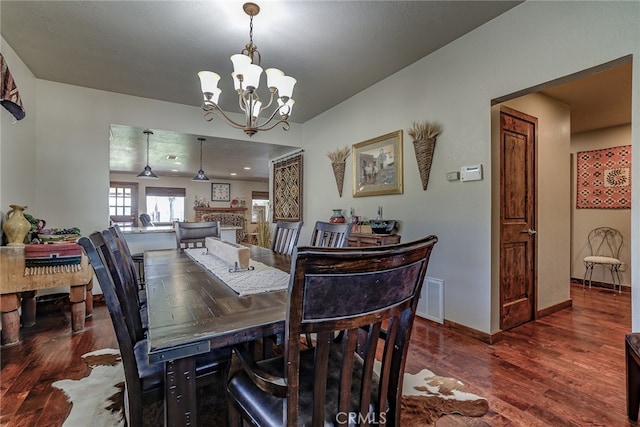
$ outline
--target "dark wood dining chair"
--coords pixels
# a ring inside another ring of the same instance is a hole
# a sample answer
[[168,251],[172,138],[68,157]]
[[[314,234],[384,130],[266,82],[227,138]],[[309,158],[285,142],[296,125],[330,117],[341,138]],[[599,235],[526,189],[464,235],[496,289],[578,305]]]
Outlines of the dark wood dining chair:
[[[77,242],[83,247],[96,276],[103,293],[114,328],[125,373],[126,391],[126,396],[128,408],[128,415],[127,426],[143,426],[143,408],[150,403],[164,399],[164,367],[162,363],[150,364],[148,358],[148,343],[146,339],[134,340],[126,322],[128,314],[121,305],[111,271],[108,266],[113,260],[106,262],[112,255],[107,247],[102,234],[94,231],[89,237],[81,237]],[[226,368],[228,359],[225,360],[226,350],[199,355],[196,360],[196,380],[198,386],[208,384],[219,379],[220,375]]]
[[128,325],[132,333],[132,338],[137,341],[145,338],[148,327],[148,317],[146,311],[146,292],[138,289],[133,272],[125,254],[121,251],[121,246],[109,229],[102,231],[103,241],[94,241],[94,245],[104,245],[104,249],[109,251],[109,256],[105,257],[106,266],[109,270],[116,289],[117,295],[122,308],[127,314]]
[[[232,374],[227,385],[227,393],[230,404],[230,426],[239,425],[242,419],[256,426],[301,426],[347,425],[352,413],[359,424],[399,426],[403,378],[412,326],[421,289],[432,250],[438,237],[430,236],[416,241],[393,246],[354,248],[324,248],[298,247],[293,255],[285,331],[284,356],[255,362],[244,346],[234,347],[242,368]],[[298,338],[303,333],[316,333],[318,337],[315,348],[305,348]],[[345,337],[339,342],[335,342],[334,335],[341,330]],[[381,334],[383,323],[386,328],[386,336]],[[375,362],[377,355],[381,363]]]
[[175,225],[175,232],[178,249],[192,248],[205,247],[205,241],[206,237],[220,237],[220,225],[219,221],[212,221],[208,222],[177,222]]
[[303,224],[303,221],[294,222],[284,221],[278,221],[275,226],[271,244],[271,250],[275,252],[287,255],[292,255],[293,251],[297,245],[301,228]]
[[347,247],[349,236],[351,231],[352,223],[332,223],[317,221],[313,230],[310,245],[320,247]]
[[119,245],[124,256],[129,264],[133,274],[141,290],[143,290],[145,285],[144,274],[144,253],[136,253],[132,254],[129,247],[124,234],[118,225],[115,224],[109,227],[109,231],[112,233]]

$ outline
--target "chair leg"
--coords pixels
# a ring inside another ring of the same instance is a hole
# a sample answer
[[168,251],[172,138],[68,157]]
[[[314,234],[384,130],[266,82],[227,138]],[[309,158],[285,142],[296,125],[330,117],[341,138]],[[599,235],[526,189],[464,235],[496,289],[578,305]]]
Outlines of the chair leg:
[[585,262],[585,273],[583,279],[583,291],[585,290],[585,286],[587,278],[587,274],[590,274],[589,279],[589,286],[591,289],[591,277],[593,268],[593,264],[591,263]]
[[[618,293],[621,293],[621,284],[620,273],[619,275],[621,265],[614,265],[612,269],[612,278],[614,274],[615,271],[615,276],[617,277],[618,287]],[[614,279],[614,293],[615,291],[615,277]]]
[[237,409],[234,404],[227,399],[228,401],[228,426],[231,427],[241,427],[242,425],[242,419]]
[[626,380],[627,392],[627,402],[628,418],[634,421],[637,421],[640,407],[640,366],[633,354],[634,350],[630,346],[628,342],[625,343],[627,382]]

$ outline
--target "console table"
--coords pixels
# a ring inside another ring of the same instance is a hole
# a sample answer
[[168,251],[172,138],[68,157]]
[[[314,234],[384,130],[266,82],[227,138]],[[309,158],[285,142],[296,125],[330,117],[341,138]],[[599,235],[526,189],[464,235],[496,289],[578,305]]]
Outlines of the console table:
[[394,244],[400,243],[401,236],[396,234],[385,235],[381,234],[367,233],[357,233],[351,232],[349,238],[348,246],[353,247],[378,246]]
[[72,331],[77,332],[84,330],[85,317],[92,314],[92,288],[93,270],[88,263],[88,259],[83,253],[79,271],[73,271],[42,274],[25,275],[24,246],[2,246],[0,250],[0,306],[2,330],[1,335],[1,342],[4,347],[19,343],[19,331],[21,320],[17,310],[22,306],[22,326],[32,326],[35,322],[35,297],[37,290],[65,286],[70,286],[70,292]]

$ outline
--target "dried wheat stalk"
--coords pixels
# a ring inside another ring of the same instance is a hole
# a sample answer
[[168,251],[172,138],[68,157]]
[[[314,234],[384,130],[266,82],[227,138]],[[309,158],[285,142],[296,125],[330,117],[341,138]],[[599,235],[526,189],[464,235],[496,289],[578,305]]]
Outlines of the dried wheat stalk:
[[350,147],[346,146],[345,147],[336,149],[336,150],[327,153],[327,155],[330,159],[332,163],[342,163],[346,161],[350,154]]
[[437,137],[441,132],[441,126],[437,124],[425,121],[423,122],[414,122],[413,126],[408,130],[409,136],[414,140],[425,140]]

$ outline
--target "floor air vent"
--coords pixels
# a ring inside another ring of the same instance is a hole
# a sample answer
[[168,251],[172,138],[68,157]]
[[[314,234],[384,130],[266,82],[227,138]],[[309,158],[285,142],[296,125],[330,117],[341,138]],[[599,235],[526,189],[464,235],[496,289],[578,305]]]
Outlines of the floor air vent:
[[422,296],[418,304],[417,314],[428,319],[442,324],[444,320],[444,283],[442,279],[438,279],[426,276],[422,291]]

